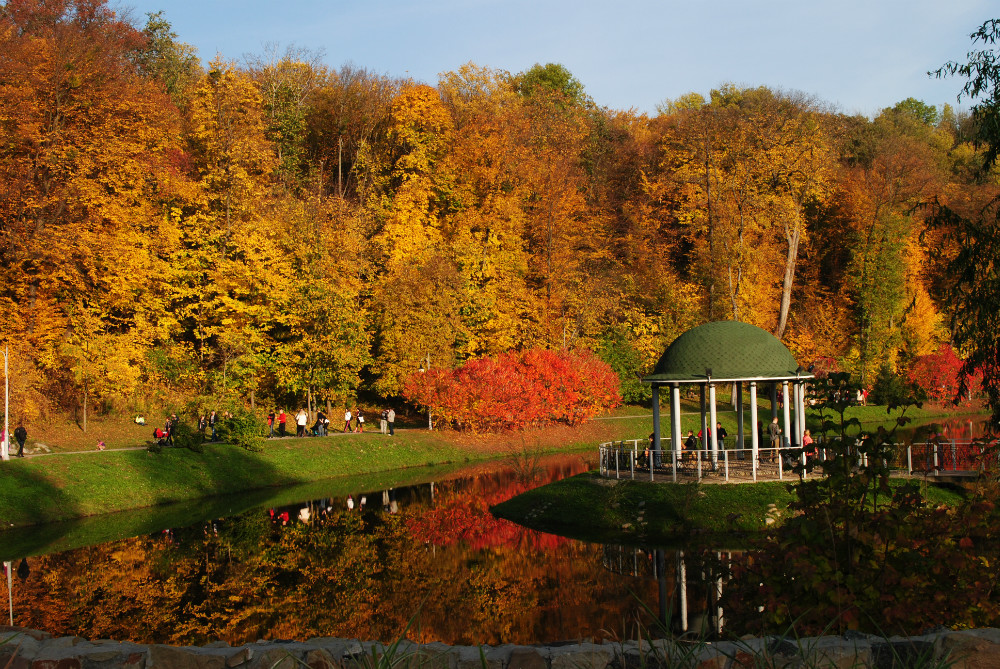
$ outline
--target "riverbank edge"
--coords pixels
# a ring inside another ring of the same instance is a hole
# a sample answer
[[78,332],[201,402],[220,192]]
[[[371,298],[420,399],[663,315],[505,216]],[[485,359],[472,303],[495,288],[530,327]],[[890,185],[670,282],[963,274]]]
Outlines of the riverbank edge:
[[[779,524],[787,517],[789,504],[795,495],[792,489],[798,481],[774,481],[751,483],[652,483],[645,481],[606,478],[593,471],[535,488],[494,506],[490,510],[496,516],[539,531],[553,533],[584,541],[630,545],[667,547],[679,544],[703,543],[738,548],[768,529]],[[923,483],[923,496],[933,503],[957,504],[962,497],[959,492]]]
[[941,630],[914,637],[884,637],[855,633],[846,635],[803,638],[772,636],[720,642],[660,640],[592,643],[582,642],[549,645],[451,646],[441,643],[418,644],[405,640],[390,644],[324,637],[303,641],[263,640],[233,648],[221,641],[201,647],[139,644],[109,640],[88,641],[75,636],[55,638],[45,632],[3,625],[0,629],[0,663],[11,669],[298,669],[359,669],[363,667],[420,667],[424,669],[625,669],[630,667],[685,666],[724,669],[751,666],[863,667],[919,666],[924,667],[991,667],[1000,665],[1000,630],[992,628],[959,631]]
[[507,444],[472,445],[428,431],[408,430],[391,437],[375,433],[339,435],[322,438],[290,438],[269,440],[263,452],[251,452],[228,444],[207,443],[201,453],[179,448],[167,448],[158,453],[136,449],[79,452],[11,460],[0,464],[0,531],[109,514],[222,496],[316,482],[347,476],[360,476],[425,467],[438,467],[509,459],[513,462],[547,454],[595,449],[599,440],[616,435],[616,427],[585,425],[574,428],[562,427],[556,431],[558,447],[531,441],[536,435],[528,433],[511,436]]

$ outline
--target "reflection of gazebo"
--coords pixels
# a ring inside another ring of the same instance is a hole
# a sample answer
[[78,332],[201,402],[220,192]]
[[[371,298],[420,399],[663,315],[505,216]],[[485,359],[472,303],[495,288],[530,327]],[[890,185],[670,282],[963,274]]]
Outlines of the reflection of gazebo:
[[[791,353],[776,337],[761,328],[737,321],[716,321],[693,328],[680,336],[663,353],[652,374],[641,379],[652,386],[653,428],[653,448],[656,453],[650,457],[659,462],[662,449],[659,403],[660,386],[668,386],[670,391],[671,449],[675,465],[681,458],[682,437],[681,432],[680,386],[695,384],[700,387],[702,449],[711,452],[713,465],[718,462],[718,443],[714,437],[717,420],[715,384],[735,384],[736,391],[734,404],[737,409],[737,444],[743,449],[745,442],[743,411],[743,387],[748,382],[750,394],[752,459],[755,479],[758,459],[757,406],[758,384],[766,384],[770,395],[772,416],[778,416],[777,392],[780,383],[783,400],[783,435],[792,437],[792,444],[799,445],[805,428],[804,409],[804,382],[814,377],[798,365]],[[790,420],[789,383],[792,384],[795,424]],[[650,466],[650,477],[652,481],[654,467]],[[713,435],[709,441],[709,424]]]

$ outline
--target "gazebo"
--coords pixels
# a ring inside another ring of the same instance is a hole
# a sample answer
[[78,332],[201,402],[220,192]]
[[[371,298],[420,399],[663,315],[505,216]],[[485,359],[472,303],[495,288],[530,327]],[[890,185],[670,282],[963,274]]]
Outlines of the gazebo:
[[[783,435],[794,445],[801,444],[805,426],[804,384],[814,376],[802,368],[788,349],[772,334],[756,326],[736,321],[715,321],[696,327],[682,334],[664,352],[652,373],[641,380],[652,388],[653,436],[650,458],[658,463],[662,456],[660,405],[659,397],[661,386],[670,390],[670,440],[675,478],[682,447],[680,402],[680,386],[685,385],[699,385],[700,395],[702,448],[711,454],[713,466],[718,462],[718,443],[714,433],[717,421],[716,384],[735,384],[735,401],[737,420],[737,443],[741,449],[745,443],[744,419],[742,410],[744,385],[749,385],[750,400],[753,476],[755,480],[758,466],[757,397],[760,384],[765,384],[770,395],[772,416],[778,416],[777,392],[780,385],[783,401]],[[791,419],[789,389],[790,384],[795,408],[793,425]],[[652,481],[654,468],[652,461],[649,468]]]

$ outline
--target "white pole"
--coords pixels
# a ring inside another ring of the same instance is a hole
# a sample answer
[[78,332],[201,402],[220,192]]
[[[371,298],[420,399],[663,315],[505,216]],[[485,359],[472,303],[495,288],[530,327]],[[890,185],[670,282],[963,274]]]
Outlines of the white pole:
[[4,462],[9,460],[9,372],[8,367],[9,345],[5,345],[4,360],[5,390],[5,407],[4,436],[2,446],[0,449],[0,456]]
[[758,455],[760,446],[758,438],[757,421],[758,423],[757,396],[757,383],[751,380],[750,385],[751,428],[752,460],[753,481],[757,482]]
[[713,471],[717,470],[718,464],[718,437],[716,433],[717,427],[717,416],[716,393],[714,384],[709,384],[709,400],[710,422],[709,430],[711,431],[711,458]]
[[790,418],[790,405],[789,386],[788,381],[782,381],[782,388],[783,410],[783,439],[780,445],[785,446],[784,440],[788,440],[790,446],[793,433],[793,429]]

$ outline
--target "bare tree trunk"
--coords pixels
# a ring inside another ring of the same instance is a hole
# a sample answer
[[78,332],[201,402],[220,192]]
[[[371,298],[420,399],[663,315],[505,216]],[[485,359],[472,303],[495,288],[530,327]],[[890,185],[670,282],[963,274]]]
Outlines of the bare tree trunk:
[[87,407],[89,400],[89,392],[88,383],[85,375],[83,380],[84,384],[84,390],[83,413],[83,432],[86,433],[87,431],[88,411]]
[[787,249],[779,316],[779,322],[774,335],[781,340],[787,326],[790,306],[790,302],[797,261],[797,255],[801,234],[800,216],[796,216],[796,220],[790,228],[786,223],[785,233],[787,244]]

